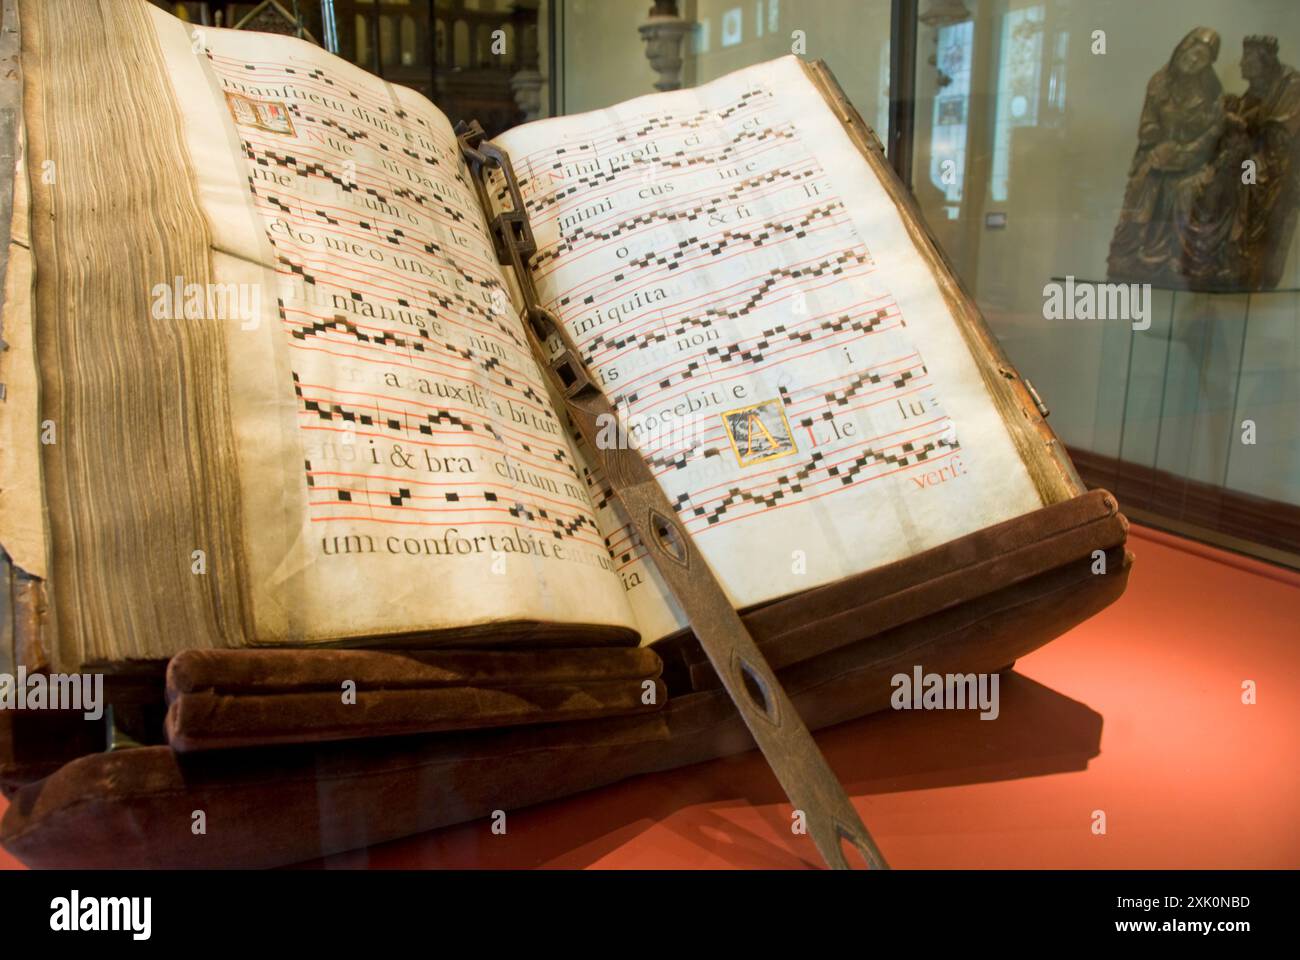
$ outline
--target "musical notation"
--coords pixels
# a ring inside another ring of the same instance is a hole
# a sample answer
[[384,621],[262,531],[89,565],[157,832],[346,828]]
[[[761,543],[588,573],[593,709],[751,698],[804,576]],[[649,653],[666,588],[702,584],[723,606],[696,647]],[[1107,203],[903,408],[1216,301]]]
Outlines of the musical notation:
[[324,68],[233,60],[209,53],[208,62],[225,88],[239,97],[235,118],[245,162],[249,201],[274,256],[278,287],[275,303],[281,342],[289,355],[310,523],[370,533],[424,527],[430,533],[414,540],[439,553],[437,537],[455,535],[460,543],[509,545],[499,530],[565,543],[601,545],[580,474],[517,319],[454,135],[436,111],[404,110],[364,89],[349,89]]
[[[777,97],[771,86],[751,80],[746,89],[705,88],[714,92],[657,101],[603,111],[598,125],[553,121],[548,139],[530,138],[526,129],[506,135],[538,241],[532,271],[545,305],[559,316],[619,412],[628,441],[648,460],[687,528],[705,551],[723,530],[732,549],[749,537],[782,542],[843,504],[861,504],[864,490],[960,460],[962,446],[904,312],[817,149],[800,136],[799,101]],[[583,476],[605,532],[605,546],[629,588],[651,579],[635,536],[615,511],[600,471],[584,465]],[[817,511],[774,528],[771,520],[801,506]]]

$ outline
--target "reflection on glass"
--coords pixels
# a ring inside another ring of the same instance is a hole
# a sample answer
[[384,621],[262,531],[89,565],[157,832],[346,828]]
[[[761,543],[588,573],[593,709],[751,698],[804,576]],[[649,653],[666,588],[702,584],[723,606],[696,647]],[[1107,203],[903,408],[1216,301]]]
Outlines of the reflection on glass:
[[[940,92],[934,99],[931,121],[931,154],[930,179],[951,204],[959,204],[962,198],[967,142],[967,121],[970,102],[971,62],[973,54],[974,23],[968,22],[939,26],[936,56]],[[955,208],[950,215],[956,216]]]
[[[921,48],[934,43],[934,61],[918,56],[914,184],[927,219],[1016,366],[1034,381],[1053,409],[1052,421],[1087,480],[1112,488],[1131,515],[1266,554],[1275,547],[1300,565],[1300,255],[1291,236],[1270,239],[1260,257],[1279,286],[1271,293],[1150,291],[1150,327],[1136,330],[1128,317],[1095,314],[1048,318],[1045,288],[1070,276],[1080,283],[1105,284],[1109,246],[1120,213],[1152,77],[1166,65],[1174,48],[1201,27],[1222,37],[1216,71],[1221,84],[1206,105],[1220,116],[1246,104],[1257,66],[1244,51],[1300,51],[1300,21],[1288,0],[1154,0],[1141,4],[1111,0],[982,0],[966,3],[969,20],[922,26]],[[1271,194],[1242,182],[1243,168],[1236,158],[1211,170],[1223,191],[1258,210]],[[1250,244],[1226,228],[1224,242],[1204,244],[1203,253]],[[1264,141],[1278,143],[1286,123],[1273,123]],[[955,5],[922,0],[922,16],[929,10]]]
[[[1046,317],[1044,288],[1057,277],[1104,283],[1108,248],[1119,217],[1149,80],[1188,31],[1206,26],[1223,37],[1217,70],[1229,105],[1245,105],[1250,81],[1239,61],[1247,37],[1276,37],[1283,66],[1300,58],[1300,21],[1291,0],[919,0],[911,183],[928,224],[1017,367],[1034,381],[1053,409],[1052,423],[1089,479],[1115,485],[1124,505],[1258,542],[1269,539],[1268,529],[1242,530],[1232,518],[1248,497],[1257,516],[1300,516],[1300,284],[1300,246],[1289,237],[1267,243],[1268,275],[1278,277],[1277,292],[1245,296],[1152,292],[1150,329],[1134,330],[1128,317]],[[748,65],[789,54],[796,33],[807,41],[803,56],[825,60],[853,102],[886,140],[890,105],[891,0],[679,0],[679,14],[694,24],[683,50],[682,85],[692,87]],[[558,104],[564,114],[598,109],[653,91],[656,77],[636,28],[646,20],[648,0],[557,0]],[[1255,425],[1252,443],[1242,442],[1245,421]],[[1257,205],[1264,193],[1245,194]],[[1300,555],[1300,533],[1290,549]]]
[[1039,5],[1009,12],[1003,19],[1002,50],[998,67],[999,76],[995,123],[996,127],[993,158],[992,197],[996,202],[1006,200],[1010,157],[1011,131],[1013,127],[1034,126],[1038,121],[1040,82],[1043,65],[1042,53],[1044,8]]

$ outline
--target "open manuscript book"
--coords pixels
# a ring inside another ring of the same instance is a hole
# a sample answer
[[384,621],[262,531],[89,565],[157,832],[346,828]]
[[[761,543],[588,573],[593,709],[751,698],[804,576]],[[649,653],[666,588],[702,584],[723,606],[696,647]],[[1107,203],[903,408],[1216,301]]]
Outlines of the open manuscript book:
[[[562,418],[524,336],[517,284],[498,260],[451,124],[430,102],[300,40],[189,26],[138,0],[22,2],[25,156],[19,172],[6,296],[0,539],[16,566],[48,583],[50,662],[62,666],[169,657],[181,649],[259,646],[655,642],[685,624]],[[539,247],[530,267],[543,304],[560,318],[619,411],[622,423],[600,442],[630,442],[645,456],[737,608],[747,608],[860,574],[1083,492],[1026,393],[929,244],[869,137],[823,68],[787,56],[690,90],[646,96],[600,112],[525,124],[495,141],[512,158]]]

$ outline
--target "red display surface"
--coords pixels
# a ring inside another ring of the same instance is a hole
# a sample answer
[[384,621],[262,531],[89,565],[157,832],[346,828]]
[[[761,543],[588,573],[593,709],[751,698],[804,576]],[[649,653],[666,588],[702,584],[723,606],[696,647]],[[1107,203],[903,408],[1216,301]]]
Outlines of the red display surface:
[[[1129,547],[1137,558],[1127,592],[1117,604],[1022,661],[1001,680],[999,719],[981,721],[976,711],[889,711],[823,731],[817,738],[885,854],[895,867],[1106,868],[1300,868],[1300,575],[1135,525]],[[792,833],[789,807],[758,753],[631,780],[562,800],[506,813],[504,835],[484,820],[314,862],[315,867],[807,868],[821,864],[809,838]],[[1257,703],[1243,704],[1243,681],[1254,681]],[[21,866],[0,851],[0,867]],[[1094,830],[1103,812],[1105,834]]]

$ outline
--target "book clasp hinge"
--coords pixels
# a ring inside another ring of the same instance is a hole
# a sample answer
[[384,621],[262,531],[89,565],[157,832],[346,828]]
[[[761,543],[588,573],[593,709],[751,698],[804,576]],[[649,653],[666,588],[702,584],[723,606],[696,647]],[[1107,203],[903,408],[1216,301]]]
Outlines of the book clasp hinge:
[[1021,378],[1029,395],[1033,402],[1040,417],[1047,419],[1050,414],[1050,410],[1037,391],[1031,381],[1026,378]]

